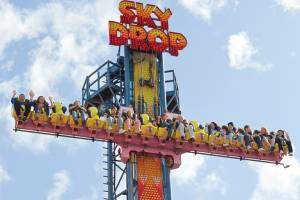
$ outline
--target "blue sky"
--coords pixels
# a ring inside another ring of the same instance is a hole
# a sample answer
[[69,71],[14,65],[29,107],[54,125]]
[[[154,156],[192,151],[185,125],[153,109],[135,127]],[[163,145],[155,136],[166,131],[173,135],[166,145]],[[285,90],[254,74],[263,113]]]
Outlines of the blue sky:
[[[10,116],[10,96],[13,89],[27,93],[31,88],[38,94],[46,96],[53,95],[56,99],[67,103],[79,98],[84,77],[99,65],[108,59],[114,60],[117,53],[115,47],[108,47],[107,20],[118,20],[118,1],[88,0],[74,1],[0,0],[0,130],[0,199],[9,200],[21,199],[74,200],[103,199],[102,174],[102,144],[45,137],[12,132],[13,122]],[[179,84],[182,110],[186,117],[204,122],[214,120],[221,123],[233,121],[238,125],[250,124],[255,128],[265,126],[272,130],[282,128],[287,130],[292,137],[295,148],[299,147],[298,123],[300,108],[299,78],[300,34],[299,22],[300,16],[300,0],[254,0],[250,1],[234,0],[192,0],[158,1],[141,1],[156,4],[172,9],[173,13],[170,23],[170,30],[185,33],[189,43],[187,48],[176,58],[165,54],[165,69],[175,69]],[[193,200],[214,199],[268,200],[273,199],[298,200],[300,195],[300,169],[299,158],[296,151],[295,157],[284,160],[293,166],[285,170],[278,166],[199,156],[184,155],[181,168],[172,172],[172,188],[174,200],[189,199]]]

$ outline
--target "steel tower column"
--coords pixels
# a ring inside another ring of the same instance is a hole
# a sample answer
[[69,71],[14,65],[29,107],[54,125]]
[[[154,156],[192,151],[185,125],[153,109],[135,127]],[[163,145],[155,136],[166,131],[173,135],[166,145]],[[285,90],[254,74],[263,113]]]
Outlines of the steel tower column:
[[125,56],[124,63],[125,79],[124,83],[125,81],[125,105],[128,106],[131,104],[131,98],[130,100],[131,94],[131,76],[130,71],[131,73],[130,64],[130,52],[129,48],[125,45],[124,46],[124,58]]
[[127,167],[126,175],[127,191],[127,200],[137,200],[137,186],[136,173],[137,175],[136,168],[136,155],[133,153],[132,153],[129,160],[126,165]]
[[167,160],[164,158],[160,159],[162,160],[162,164],[163,178],[164,194],[164,200],[171,200],[171,191],[170,174],[170,170],[167,164]]
[[[129,160],[126,165],[126,173],[127,193],[127,200],[136,200],[137,198],[137,183],[136,185],[137,180],[135,179],[136,175],[136,165],[135,154],[132,153]],[[132,98],[131,100],[132,92],[132,84],[131,86],[132,81],[132,77],[131,72],[132,74],[131,57],[131,52],[128,46],[124,45],[124,66],[125,76],[124,80],[125,90],[125,105],[128,106],[132,105]]]
[[158,64],[159,80],[159,101],[161,110],[161,114],[166,112],[166,100],[165,85],[164,68],[163,54],[161,53],[160,52],[157,56],[158,60]]
[[107,168],[108,172],[107,176],[108,194],[108,200],[114,200],[114,189],[113,172],[113,147],[112,142],[107,142],[107,160]]

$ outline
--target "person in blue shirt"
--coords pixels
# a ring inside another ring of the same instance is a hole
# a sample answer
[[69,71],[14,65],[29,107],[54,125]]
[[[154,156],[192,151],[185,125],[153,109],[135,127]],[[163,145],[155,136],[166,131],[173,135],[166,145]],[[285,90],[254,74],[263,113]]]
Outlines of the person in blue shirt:
[[35,100],[33,105],[34,109],[36,115],[42,114],[46,114],[46,116],[49,116],[50,112],[48,103],[43,96],[39,96],[36,101]]
[[[11,102],[13,106],[15,112],[19,120],[25,121],[27,119],[33,105],[34,104],[33,99],[34,95],[33,91],[30,91],[29,93],[30,99],[26,99],[25,94],[19,94],[18,98],[17,96],[17,92],[14,90],[13,89],[12,99],[11,97]],[[23,117],[22,115],[23,112]]]

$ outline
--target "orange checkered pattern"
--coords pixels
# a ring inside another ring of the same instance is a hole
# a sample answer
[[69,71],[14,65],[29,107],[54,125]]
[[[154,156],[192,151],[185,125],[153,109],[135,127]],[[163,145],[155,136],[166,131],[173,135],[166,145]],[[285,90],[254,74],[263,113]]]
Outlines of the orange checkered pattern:
[[137,160],[138,182],[138,199],[141,200],[163,200],[163,180],[161,159],[156,157],[146,156],[137,156]]

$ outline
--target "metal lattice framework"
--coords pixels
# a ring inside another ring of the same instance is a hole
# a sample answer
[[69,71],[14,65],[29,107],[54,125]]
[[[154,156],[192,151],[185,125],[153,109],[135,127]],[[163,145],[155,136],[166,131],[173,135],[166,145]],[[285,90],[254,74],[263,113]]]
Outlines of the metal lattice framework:
[[119,105],[117,106],[124,104],[124,70],[121,62],[117,63],[112,62],[108,60],[102,65],[92,73],[88,76],[87,76],[83,85],[82,92],[82,103],[88,103],[97,107],[102,106],[110,107],[112,104]]
[[[124,105],[125,101],[124,61],[124,57],[118,57],[118,64],[108,60],[92,73],[86,77],[82,90],[82,102],[85,103],[90,104],[99,108],[108,108],[114,105],[119,106]],[[105,147],[106,153],[103,155],[107,158],[104,162],[108,166],[104,169],[105,173],[104,177],[107,181],[103,184],[108,187],[105,191],[107,195],[106,199],[111,200],[118,199],[126,195],[128,200],[129,199],[137,199],[137,178],[133,178],[136,176],[136,161],[133,157],[130,162],[125,166],[119,159],[118,145],[112,142],[107,142],[107,146]],[[164,81],[169,87],[166,93],[167,107],[170,112],[177,112],[180,110],[179,97],[179,91],[174,70],[169,70],[164,72],[169,79]],[[127,186],[132,184],[133,188],[122,188],[122,183],[126,177],[127,174]],[[164,185],[165,190],[169,190],[169,189]],[[130,197],[127,196],[130,193]]]
[[[120,106],[120,105],[124,104],[124,68],[122,65],[122,57],[119,57],[118,64],[108,60],[97,69],[88,76],[87,76],[83,85],[82,92],[82,101],[85,105],[87,103],[102,109],[108,108],[114,105]],[[105,174],[104,177],[107,181],[103,183],[108,189],[104,191],[107,195],[106,199],[111,200],[115,199],[119,199],[124,196],[127,196],[127,190],[122,183],[126,178],[127,166],[122,163],[119,158],[118,145],[112,142],[107,142],[107,146],[105,147],[106,153],[102,154],[107,158],[104,162],[107,166],[104,170]]]
[[106,153],[102,155],[104,155],[106,159],[107,160],[103,161],[106,165],[106,168],[103,168],[106,173],[103,177],[107,180],[103,183],[107,188],[107,190],[103,191],[106,193],[107,197],[103,198],[108,200],[111,199],[122,199],[122,196],[123,197],[127,198],[126,179],[127,167],[120,159],[120,155],[118,151],[118,147],[119,148],[117,144],[111,142],[107,142],[105,147]]
[[177,81],[174,70],[168,70],[164,72],[167,78],[168,77],[166,81],[165,79],[166,94],[167,106],[167,110],[172,113],[178,113],[180,110],[180,103],[179,94],[179,90],[178,86]]

